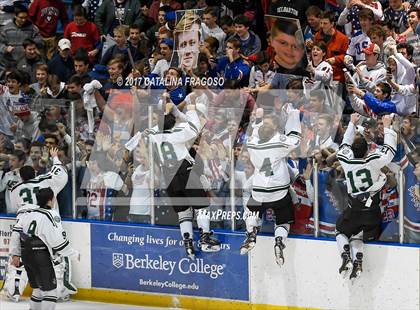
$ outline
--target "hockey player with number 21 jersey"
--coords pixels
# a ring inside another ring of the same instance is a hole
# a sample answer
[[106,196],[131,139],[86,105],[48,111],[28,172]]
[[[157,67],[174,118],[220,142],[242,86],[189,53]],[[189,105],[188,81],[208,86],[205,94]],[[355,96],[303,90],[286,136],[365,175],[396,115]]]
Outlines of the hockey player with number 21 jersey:
[[295,149],[299,146],[301,138],[301,132],[300,115],[298,110],[288,107],[287,115],[288,115],[285,127],[285,134],[280,134],[273,118],[265,118],[262,125],[258,130],[258,135],[253,133],[247,144],[250,160],[255,168],[252,187],[252,193],[247,205],[248,209],[251,211],[246,218],[246,227],[247,229],[246,238],[240,250],[242,255],[246,254],[255,246],[259,220],[265,211],[270,208],[274,211],[276,218],[275,229],[274,233],[275,237],[274,253],[276,263],[281,267],[284,263],[283,249],[285,248],[285,241],[288,235],[290,228],[290,224],[294,222],[294,212],[292,199],[289,190],[291,180],[287,163],[287,158],[291,151]]
[[397,133],[390,128],[392,120],[391,115],[385,115],[382,119],[384,127],[384,144],[379,152],[368,153],[368,145],[366,139],[361,135],[356,135],[356,125],[360,118],[359,114],[353,113],[337,155],[339,161],[345,173],[348,196],[348,206],[339,217],[336,224],[336,239],[342,262],[339,272],[344,278],[350,273],[350,281],[358,278],[362,271],[363,249],[363,241],[375,240],[379,237],[382,218],[380,205],[381,199],[380,194],[387,181],[387,177],[380,169],[391,162],[396,152],[397,138]]

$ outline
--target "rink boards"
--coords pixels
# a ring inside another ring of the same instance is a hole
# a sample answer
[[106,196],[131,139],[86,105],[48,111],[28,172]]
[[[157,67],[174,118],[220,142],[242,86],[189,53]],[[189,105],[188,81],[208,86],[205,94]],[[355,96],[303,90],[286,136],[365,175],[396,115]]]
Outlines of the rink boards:
[[[63,223],[71,243],[81,254],[81,261],[73,263],[73,281],[80,290],[75,298],[109,302],[200,309],[299,309],[303,308],[320,309],[419,309],[419,269],[420,253],[417,247],[372,244],[366,246],[363,277],[353,284],[340,278],[337,271],[340,262],[335,242],[311,239],[288,238],[285,253],[286,264],[281,269],[275,264],[273,256],[273,237],[259,236],[256,247],[249,256],[239,256],[238,251],[244,235],[237,233],[218,233],[217,237],[222,241],[222,251],[218,253],[198,253],[194,262],[185,258],[179,231],[172,228],[107,224],[68,221]],[[12,219],[0,219],[0,249],[7,248],[10,228],[13,223]],[[0,252],[0,278],[5,260],[5,252]]]

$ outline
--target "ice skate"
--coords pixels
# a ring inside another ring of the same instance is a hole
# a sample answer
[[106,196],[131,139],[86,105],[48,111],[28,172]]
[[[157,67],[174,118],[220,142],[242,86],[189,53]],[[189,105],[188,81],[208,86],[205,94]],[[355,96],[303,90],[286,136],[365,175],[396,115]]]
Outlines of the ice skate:
[[284,243],[282,241],[282,236],[281,238],[280,236],[275,238],[275,243],[274,248],[275,258],[277,265],[281,266],[279,267],[283,266],[284,262],[283,250],[285,247]]
[[344,251],[341,255],[342,259],[342,264],[340,268],[339,269],[339,274],[342,275],[343,279],[349,276],[350,273],[352,272],[353,266],[351,259],[351,255],[350,252],[349,245],[345,245],[344,247]]
[[195,253],[193,243],[193,239],[191,238],[190,237],[189,233],[184,233],[184,240],[183,240],[186,251],[187,254],[190,259],[194,260],[195,258]]
[[360,278],[362,271],[362,265],[363,253],[358,252],[356,255],[356,258],[353,263],[353,269],[350,275],[350,280],[352,280],[352,282],[357,279]]
[[246,234],[246,238],[240,248],[240,254],[243,255],[247,254],[250,251],[255,247],[256,243],[257,230],[255,227],[252,232],[247,232]]
[[219,240],[213,237],[212,238],[213,232],[203,232],[200,228],[200,239],[199,244],[198,244],[202,252],[216,252],[220,251],[221,247],[221,244]]

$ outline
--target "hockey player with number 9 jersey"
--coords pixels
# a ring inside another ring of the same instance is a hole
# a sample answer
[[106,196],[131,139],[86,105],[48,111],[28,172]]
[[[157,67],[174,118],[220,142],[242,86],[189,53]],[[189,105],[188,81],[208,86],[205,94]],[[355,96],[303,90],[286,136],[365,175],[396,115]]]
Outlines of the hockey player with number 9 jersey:
[[78,256],[78,252],[71,248],[65,232],[62,226],[60,217],[57,211],[52,209],[53,205],[54,193],[50,188],[43,188],[36,194],[39,205],[28,204],[18,213],[16,223],[13,228],[9,252],[12,257],[12,266],[19,267],[21,258],[28,276],[33,291],[30,301],[30,309],[55,309],[55,305],[57,298],[57,281],[52,260],[62,257],[69,257]]

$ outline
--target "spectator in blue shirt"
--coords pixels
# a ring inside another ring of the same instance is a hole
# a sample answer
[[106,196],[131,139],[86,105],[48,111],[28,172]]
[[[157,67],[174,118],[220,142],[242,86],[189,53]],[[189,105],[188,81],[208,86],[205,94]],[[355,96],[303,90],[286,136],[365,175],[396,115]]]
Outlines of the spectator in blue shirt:
[[249,81],[250,68],[248,64],[244,62],[240,55],[241,42],[237,38],[232,38],[227,41],[226,50],[226,57],[221,58],[217,66],[217,70],[221,76],[228,80],[240,80],[239,86],[243,87],[248,85]]
[[356,87],[351,84],[348,85],[347,89],[349,93],[353,93],[358,97],[364,100],[364,102],[369,109],[373,112],[378,115],[384,114],[397,113],[396,107],[395,103],[391,101],[391,97],[392,89],[389,83],[381,82],[376,85],[373,95],[372,93],[363,91]]

